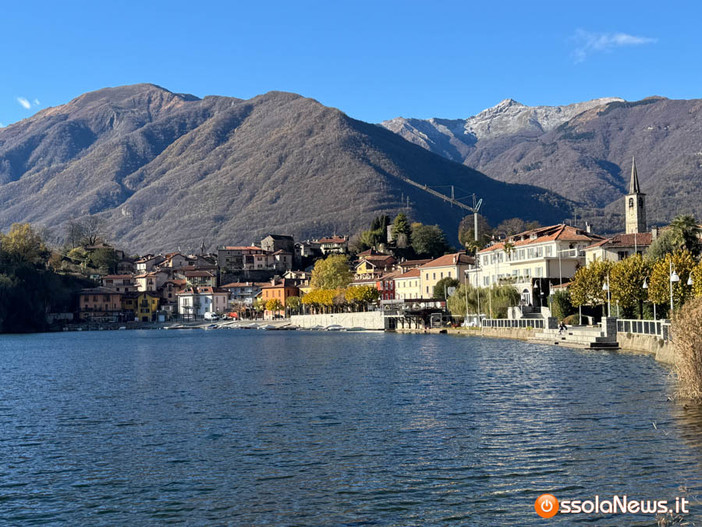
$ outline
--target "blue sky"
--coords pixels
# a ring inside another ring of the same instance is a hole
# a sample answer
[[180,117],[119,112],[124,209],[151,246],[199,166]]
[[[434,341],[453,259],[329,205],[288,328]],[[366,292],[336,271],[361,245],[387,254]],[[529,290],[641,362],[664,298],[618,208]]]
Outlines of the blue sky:
[[465,118],[508,97],[529,105],[566,104],[603,96],[620,96],[632,101],[656,94],[672,98],[700,98],[702,89],[702,32],[699,27],[702,6],[694,2],[547,1],[517,2],[380,0],[328,1],[191,2],[169,1],[67,2],[15,2],[3,4],[0,20],[1,65],[0,122],[7,126],[46,107],[62,104],[84,92],[115,85],[150,82],[175,91],[203,96],[211,94],[248,98],[271,90],[294,91],[340,109],[354,117],[375,123],[395,116]]

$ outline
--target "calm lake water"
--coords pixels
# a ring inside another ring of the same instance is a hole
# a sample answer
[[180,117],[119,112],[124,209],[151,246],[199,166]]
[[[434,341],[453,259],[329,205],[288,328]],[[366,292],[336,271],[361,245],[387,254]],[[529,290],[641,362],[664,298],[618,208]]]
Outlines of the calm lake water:
[[582,499],[625,494],[636,499],[692,499],[690,521],[702,517],[702,414],[667,401],[672,388],[668,371],[647,356],[573,350],[513,341],[430,335],[237,331],[133,331],[0,336],[0,524],[133,525],[187,524],[192,525],[542,525],[547,524],[656,525],[652,516],[562,515],[547,521],[534,514],[534,499],[546,491],[562,498]]

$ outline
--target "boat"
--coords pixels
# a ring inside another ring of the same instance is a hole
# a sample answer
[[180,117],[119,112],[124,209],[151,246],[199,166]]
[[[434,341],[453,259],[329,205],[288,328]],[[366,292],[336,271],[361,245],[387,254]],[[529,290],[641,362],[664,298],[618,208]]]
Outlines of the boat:
[[341,331],[343,328],[344,330],[343,326],[336,324],[335,324],[327,326],[324,330],[327,331]]

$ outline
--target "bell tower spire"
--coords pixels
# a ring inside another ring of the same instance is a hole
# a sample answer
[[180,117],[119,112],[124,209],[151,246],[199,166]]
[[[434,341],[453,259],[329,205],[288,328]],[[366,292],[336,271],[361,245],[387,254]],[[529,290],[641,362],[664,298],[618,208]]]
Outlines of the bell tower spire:
[[645,194],[641,192],[640,187],[637,170],[634,158],[632,156],[632,166],[629,187],[629,192],[625,199],[625,214],[626,222],[625,229],[627,234],[640,233],[646,232],[647,228],[646,222],[645,203]]

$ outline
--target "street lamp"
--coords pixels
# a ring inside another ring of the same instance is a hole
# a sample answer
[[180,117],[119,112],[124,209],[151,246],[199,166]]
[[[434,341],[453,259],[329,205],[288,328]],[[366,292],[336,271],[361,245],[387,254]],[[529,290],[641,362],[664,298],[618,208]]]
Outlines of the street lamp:
[[611,297],[610,288],[609,273],[607,276],[607,280],[603,285],[602,290],[607,292],[608,313],[608,317],[611,317]]
[[[655,302],[652,302],[653,307],[653,311],[654,321],[657,319],[656,312],[656,306]],[[642,288],[646,291],[649,287],[647,283],[647,279],[645,279]]]
[[469,270],[466,269],[464,272],[465,277],[464,286],[465,301],[466,311],[465,325],[467,328],[468,324],[468,284]]
[[670,297],[670,304],[671,316],[674,309],[673,294],[673,283],[681,281],[677,273],[673,270],[672,263],[672,259],[669,263],[670,277],[669,281]]
[[694,283],[692,277],[692,272],[691,272],[688,279],[687,284],[689,286],[693,286]]

